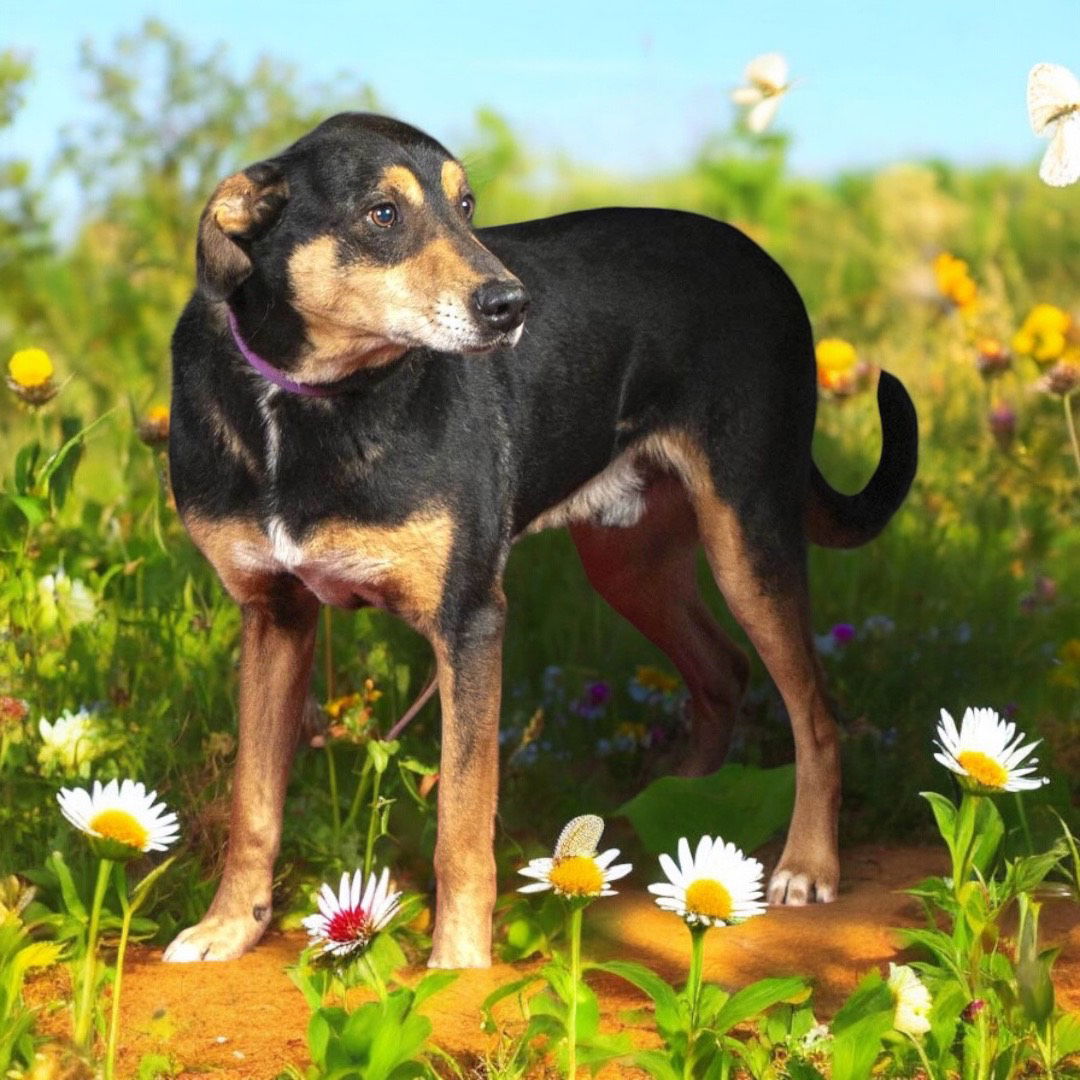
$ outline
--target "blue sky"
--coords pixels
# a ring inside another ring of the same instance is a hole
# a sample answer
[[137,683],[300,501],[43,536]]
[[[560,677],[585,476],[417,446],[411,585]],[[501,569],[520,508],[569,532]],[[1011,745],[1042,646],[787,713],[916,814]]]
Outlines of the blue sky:
[[453,149],[468,141],[475,109],[483,104],[500,111],[533,149],[562,150],[578,161],[612,169],[644,172],[681,163],[709,132],[725,127],[732,116],[728,98],[749,58],[763,51],[781,50],[800,81],[781,107],[778,126],[794,135],[791,159],[794,170],[811,176],[916,157],[940,156],[964,163],[1036,161],[1042,147],[1027,125],[1024,99],[1026,72],[1035,61],[1052,60],[1080,71],[1080,0],[844,2],[685,2],[476,0],[468,4],[423,1],[373,4],[357,0],[230,2],[226,0],[95,0],[79,4],[54,0],[8,0],[3,44],[32,55],[37,72],[24,111],[4,141],[39,165],[49,160],[59,128],[87,116],[86,87],[76,68],[79,41],[89,37],[103,45],[151,15],[160,17],[202,49],[223,41],[239,71],[265,53],[297,65],[304,80],[319,81],[343,71],[372,85],[390,112],[430,131]]

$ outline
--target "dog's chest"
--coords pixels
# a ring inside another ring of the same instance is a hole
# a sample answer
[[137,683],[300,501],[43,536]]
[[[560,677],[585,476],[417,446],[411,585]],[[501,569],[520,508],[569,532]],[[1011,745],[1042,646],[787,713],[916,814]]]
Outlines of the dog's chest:
[[260,524],[248,519],[206,521],[188,516],[185,522],[192,536],[217,571],[228,591],[243,604],[264,593],[272,580],[286,573],[297,578],[323,603],[348,608],[369,604],[387,608],[420,625],[433,618],[440,605],[454,531],[449,515],[437,507],[418,512],[398,524],[374,525],[336,518],[307,529],[299,536],[292,534],[279,516]]

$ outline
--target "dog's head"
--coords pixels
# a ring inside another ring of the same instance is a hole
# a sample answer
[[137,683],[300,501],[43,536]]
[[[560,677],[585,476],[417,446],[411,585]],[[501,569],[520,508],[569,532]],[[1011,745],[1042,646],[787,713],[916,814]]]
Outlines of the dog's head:
[[371,114],[342,114],[329,119],[278,156],[245,169],[219,183],[201,218],[197,254],[199,288],[205,296],[267,313],[285,326],[273,351],[300,377],[325,382],[360,367],[390,360],[417,346],[452,352],[481,352],[518,342],[529,300],[521,283],[479,241],[470,225],[475,202],[463,168],[439,143],[409,125]]

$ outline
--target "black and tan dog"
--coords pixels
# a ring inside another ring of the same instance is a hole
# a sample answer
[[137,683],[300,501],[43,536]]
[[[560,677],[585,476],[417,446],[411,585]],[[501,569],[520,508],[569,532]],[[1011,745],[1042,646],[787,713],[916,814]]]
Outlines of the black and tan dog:
[[695,550],[702,544],[721,592],[767,666],[791,715],[797,758],[797,796],[788,841],[767,892],[774,904],[830,900],[838,887],[839,748],[812,642],[807,589],[806,541],[832,546],[861,545],[883,528],[908,491],[916,465],[917,420],[902,384],[883,373],[877,392],[885,438],[880,462],[866,489],[851,497],[833,491],[810,460],[817,388],[811,332],[803,304],[782,270],[742,233],[722,223],[679,212],[610,209],[473,231],[473,198],[463,168],[437,142],[407,125],[368,114],[332,117],[288,149],[221,182],[201,217],[197,287],[175,330],[170,464],[176,501],[187,528],[243,611],[239,738],[229,848],[223,878],[207,916],[170,945],[168,960],[226,959],[250,949],[268,925],[287,774],[309,685],[319,605],[379,605],[427,635],[437,656],[442,713],[434,967],[486,966],[496,885],[492,845],[496,805],[504,567],[514,538],[540,528],[569,525],[589,578],[603,597],[671,658],[692,695],[692,758],[701,773],[721,763],[748,672],[747,658],[712,619],[695,586]]

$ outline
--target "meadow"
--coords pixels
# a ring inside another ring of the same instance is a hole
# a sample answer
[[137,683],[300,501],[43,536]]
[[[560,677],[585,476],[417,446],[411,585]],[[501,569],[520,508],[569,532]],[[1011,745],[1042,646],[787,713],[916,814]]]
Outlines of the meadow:
[[[1039,739],[1043,789],[993,803],[1002,834],[983,865],[955,863],[952,881],[981,880],[1049,848],[1059,856],[1042,871],[1068,888],[1061,819],[1072,825],[1080,780],[1080,290],[1080,188],[1049,190],[1030,168],[959,169],[943,161],[908,163],[816,181],[786,171],[787,136],[723,127],[680,171],[630,179],[533,156],[496,114],[482,111],[462,155],[478,197],[477,222],[487,225],[598,205],[662,205],[731,220],[777,257],[804,294],[819,343],[819,407],[814,456],[833,485],[855,491],[870,476],[880,445],[873,371],[884,368],[903,379],[917,405],[922,439],[919,474],[909,498],[883,536],[862,550],[812,552],[814,626],[842,728],[845,775],[842,843],[931,840],[958,824],[928,813],[920,791],[952,796],[955,784],[928,752],[942,708],[991,707]],[[15,158],[0,162],[0,349],[9,383],[0,400],[0,872],[37,889],[20,911],[15,883],[0,901],[22,944],[54,945],[19,972],[66,961],[73,978],[112,979],[116,964],[95,966],[86,922],[99,862],[56,808],[57,789],[126,777],[143,780],[181,817],[174,863],[141,894],[133,937],[160,944],[203,915],[221,866],[235,725],[239,613],[187,538],[171,504],[167,472],[169,333],[193,285],[195,222],[219,178],[281,147],[339,108],[379,108],[373,89],[305,86],[268,61],[242,77],[153,22],[125,43],[82,57],[98,117],[92,129],[62,134],[50,175],[75,179],[84,204],[73,236],[58,238],[41,174]],[[523,540],[506,573],[511,612],[505,654],[498,864],[505,891],[499,948],[507,960],[560,951],[561,911],[511,898],[514,873],[575,815],[602,815],[633,859],[672,850],[685,817],[658,836],[652,824],[671,809],[671,790],[653,784],[673,762],[685,724],[683,686],[669,663],[590,591],[567,536],[555,532]],[[439,709],[429,704],[398,741],[381,741],[434,670],[427,643],[377,611],[327,613],[321,623],[313,709],[293,774],[275,905],[286,928],[310,913],[317,886],[355,868],[389,865],[407,894],[401,944],[382,945],[380,977],[423,952],[431,887]],[[699,788],[720,817],[699,823],[750,850],[784,825],[790,798],[791,737],[780,699],[756,660],[731,759],[738,768]],[[563,1069],[578,974],[548,976],[554,1006],[534,1031]],[[11,1067],[30,1055],[31,1025],[12,976],[0,998],[12,1031]],[[0,125],[16,113],[30,71],[16,55],[0,55]],[[890,1076],[959,1075],[954,1064],[920,1064],[907,1042],[880,1066]],[[742,1020],[779,1004],[796,1030],[800,987],[773,987]],[[333,975],[300,966],[297,976],[316,1015]],[[110,957],[124,916],[120,890],[101,922]],[[993,922],[1023,891],[1014,877],[980,917]],[[744,641],[701,566],[701,588],[735,640]],[[100,1055],[108,1021],[91,1015],[81,1052]],[[959,926],[968,900],[945,891],[930,898]],[[0,970],[13,972],[16,952],[0,923]],[[775,1072],[775,1076],[861,1075],[807,1060],[818,1072]],[[849,1016],[876,1016],[873,984]],[[685,1062],[677,1075],[737,1075]],[[1005,1068],[1051,1068],[1015,1053]],[[696,1017],[682,1037],[685,1048],[708,1026]],[[384,990],[382,1009],[415,1006]],[[672,1003],[654,986],[657,1018]]]

